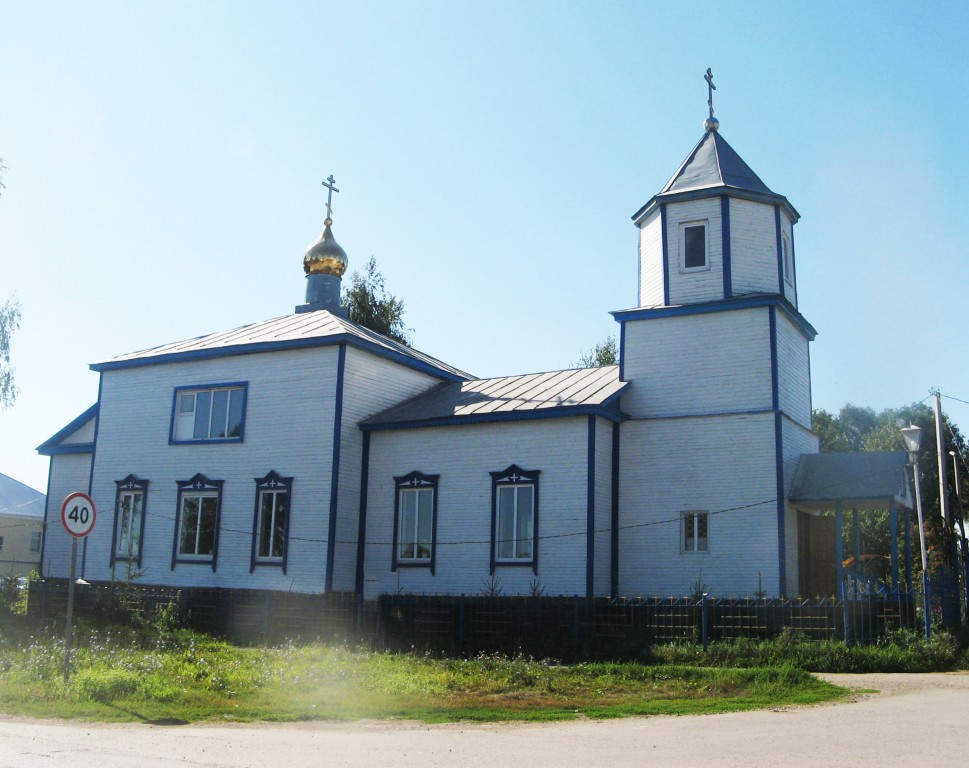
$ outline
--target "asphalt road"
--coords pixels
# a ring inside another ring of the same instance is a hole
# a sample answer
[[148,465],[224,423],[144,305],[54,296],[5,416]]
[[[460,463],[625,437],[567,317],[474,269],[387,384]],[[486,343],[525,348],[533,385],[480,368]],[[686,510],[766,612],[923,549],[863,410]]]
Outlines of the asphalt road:
[[917,766],[964,766],[965,722],[969,712],[969,673],[915,675],[825,675],[834,682],[855,689],[879,689],[877,694],[857,694],[851,702],[733,714],[593,721],[535,725],[525,724],[432,726],[385,722],[168,726],[138,724],[108,725],[0,717],[0,768],[166,768],[170,766],[203,766],[207,768],[301,768],[325,766],[378,768],[452,766],[471,768],[523,765],[533,768],[572,766],[637,766]]

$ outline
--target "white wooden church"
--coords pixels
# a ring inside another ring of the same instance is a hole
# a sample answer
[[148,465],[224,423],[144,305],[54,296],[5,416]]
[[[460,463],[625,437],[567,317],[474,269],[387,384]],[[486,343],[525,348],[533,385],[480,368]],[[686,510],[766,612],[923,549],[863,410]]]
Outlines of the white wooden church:
[[369,600],[387,592],[477,594],[486,583],[500,583],[503,594],[684,595],[699,578],[715,595],[796,595],[799,590],[799,508],[788,499],[798,459],[819,449],[811,427],[810,343],[816,332],[799,312],[793,227],[800,216],[785,197],[770,190],[722,137],[711,111],[702,137],[664,187],[632,216],[639,230],[638,307],[612,312],[619,325],[620,365],[481,380],[346,320],[339,301],[347,257],[333,237],[329,206],[323,234],[304,256],[307,301],[286,316],[94,363],[100,378],[99,401],[37,449],[51,458],[42,576],[67,577],[71,539],[59,523],[61,501],[70,491],[88,491],[100,511],[97,526],[80,547],[79,572],[89,582],[106,582],[137,570],[140,584],[320,592],[353,592]]

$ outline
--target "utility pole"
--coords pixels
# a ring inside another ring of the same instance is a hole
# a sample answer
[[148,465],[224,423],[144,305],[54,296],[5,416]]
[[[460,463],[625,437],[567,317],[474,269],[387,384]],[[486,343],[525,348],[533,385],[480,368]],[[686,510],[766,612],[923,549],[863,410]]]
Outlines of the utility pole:
[[960,577],[956,567],[957,562],[954,529],[948,495],[946,456],[940,393],[938,390],[933,390],[936,431],[940,509],[943,522],[942,548],[944,561],[944,582],[941,597],[944,624],[950,627],[954,626],[959,615],[958,603],[959,583]]

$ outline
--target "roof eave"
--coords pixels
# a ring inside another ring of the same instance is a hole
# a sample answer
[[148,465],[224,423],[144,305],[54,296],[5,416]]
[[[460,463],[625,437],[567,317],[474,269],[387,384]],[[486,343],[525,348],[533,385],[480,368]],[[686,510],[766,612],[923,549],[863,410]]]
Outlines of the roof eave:
[[791,220],[796,223],[801,216],[785,196],[774,193],[769,194],[721,184],[669,193],[661,193],[654,196],[631,217],[633,222],[638,226],[658,209],[660,204],[682,202],[726,195],[730,197],[774,205],[781,205]]

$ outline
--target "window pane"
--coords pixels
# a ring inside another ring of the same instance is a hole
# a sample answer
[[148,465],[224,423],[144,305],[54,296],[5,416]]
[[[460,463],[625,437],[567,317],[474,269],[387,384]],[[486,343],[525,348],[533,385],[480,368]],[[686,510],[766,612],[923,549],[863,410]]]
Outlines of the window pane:
[[416,517],[417,513],[416,492],[412,490],[401,490],[400,495],[400,519],[399,542],[399,559],[413,559],[416,555]]
[[210,438],[222,438],[226,437],[226,421],[228,408],[229,390],[215,390],[212,394],[212,408],[211,425],[209,435]]
[[211,401],[211,392],[203,391],[196,394],[196,406],[194,430],[193,435],[195,439],[207,439],[209,436],[209,424]]
[[516,531],[517,543],[515,554],[517,558],[531,559],[532,555],[533,531],[533,487],[519,487],[517,491],[517,527]]
[[192,413],[194,409],[195,396],[194,393],[182,393],[179,398],[179,413]]
[[705,244],[705,225],[685,227],[684,232],[685,260],[684,264],[685,268],[691,268],[702,267],[706,265]]
[[417,491],[418,501],[417,542],[417,549],[416,556],[421,559],[431,559],[432,529],[433,491],[428,489]]
[[513,559],[515,551],[515,489],[511,487],[500,487],[498,493],[497,558],[502,559]]
[[217,502],[217,497],[209,496],[201,498],[201,517],[199,525],[199,537],[198,550],[197,554],[202,555],[209,555],[213,553],[214,549]]
[[708,517],[707,513],[697,513],[697,551],[707,551],[708,533],[707,535]]
[[687,551],[694,551],[695,521],[694,515],[691,513],[684,516],[684,549]]
[[283,557],[283,553],[285,540],[285,534],[288,511],[288,494],[284,492],[278,492],[274,494],[276,509],[275,508],[272,555],[279,558]]
[[199,497],[183,497],[182,504],[181,526],[179,552],[182,554],[195,554],[196,548],[196,541],[198,530]]
[[227,426],[228,426],[226,437],[239,437],[241,434],[241,430],[243,411],[243,392],[241,388],[230,390],[229,410]]
[[270,557],[273,534],[273,508],[274,494],[264,492],[261,494],[260,517],[260,525],[258,535],[258,548],[257,555],[260,557]]

